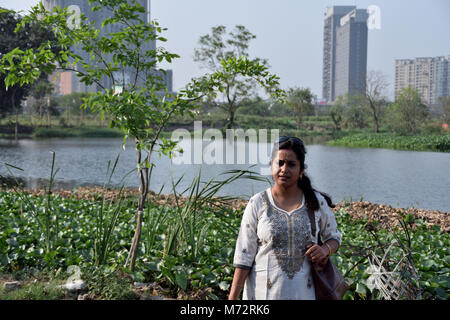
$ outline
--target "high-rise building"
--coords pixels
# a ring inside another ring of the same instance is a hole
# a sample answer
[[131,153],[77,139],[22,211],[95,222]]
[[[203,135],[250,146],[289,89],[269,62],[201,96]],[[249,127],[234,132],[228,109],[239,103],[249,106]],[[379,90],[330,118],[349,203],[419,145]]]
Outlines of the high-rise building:
[[422,99],[425,104],[432,105],[437,104],[441,96],[450,96],[450,54],[449,56],[431,57],[423,57],[412,59],[397,59],[395,62],[395,86],[394,90],[395,96],[395,100],[397,100],[400,91],[407,87],[411,87],[417,89],[422,96]]
[[334,6],[327,9],[324,19],[324,32],[323,37],[324,41],[323,52],[323,90],[322,95],[324,100],[328,102],[333,102],[339,95],[352,94],[365,91],[367,66],[367,50],[368,36],[367,21],[368,15],[366,9],[357,9],[356,6]]
[[[74,17],[78,14],[82,13],[87,17],[89,21],[94,22],[95,28],[100,29],[103,21],[112,15],[111,11],[104,8],[97,11],[92,11],[90,6],[87,0],[43,0],[44,7],[50,11],[56,6],[67,7],[75,13]],[[57,73],[51,76],[59,94],[66,94],[74,92],[94,92],[99,89],[96,84],[87,86],[79,80],[75,72],[66,71]],[[126,85],[135,79],[135,75],[132,69],[128,67],[124,73],[117,71],[114,75],[116,82],[116,87],[122,84]],[[138,0],[138,3],[145,8],[145,13],[140,13],[140,18],[151,25],[150,4],[150,0]],[[117,32],[124,27],[115,23],[114,25],[109,25],[101,29],[99,37],[105,36],[110,33]],[[89,61],[89,54],[85,52],[79,47],[70,48],[76,54],[80,55],[85,61]],[[142,51],[153,50],[157,47],[155,41],[150,41],[142,46]],[[101,85],[105,88],[113,88],[112,80],[106,77],[101,81]],[[164,76],[163,81],[171,91],[172,84],[171,82],[172,78]],[[83,71],[82,66],[78,63],[75,70]],[[112,58],[107,56],[106,61],[110,62]],[[76,18],[71,21],[76,24]]]

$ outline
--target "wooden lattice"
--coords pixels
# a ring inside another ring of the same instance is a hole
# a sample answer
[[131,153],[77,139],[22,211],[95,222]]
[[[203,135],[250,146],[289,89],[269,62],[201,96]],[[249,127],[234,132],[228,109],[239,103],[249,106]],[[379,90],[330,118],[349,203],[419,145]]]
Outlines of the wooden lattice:
[[391,271],[387,262],[392,247],[398,243],[394,241],[388,248],[380,262],[374,251],[369,258],[371,279],[380,291],[384,299],[389,300],[401,300],[405,299],[410,300],[416,300],[421,299],[421,295],[420,288],[418,284],[418,278],[414,266],[408,257],[407,253],[402,256],[398,262],[396,262],[395,266]]

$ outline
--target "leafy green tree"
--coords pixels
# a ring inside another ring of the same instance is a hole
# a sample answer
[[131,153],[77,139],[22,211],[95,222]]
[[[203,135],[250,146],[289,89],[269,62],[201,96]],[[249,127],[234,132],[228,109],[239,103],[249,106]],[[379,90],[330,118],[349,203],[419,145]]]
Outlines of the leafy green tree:
[[342,123],[343,123],[345,108],[345,99],[343,96],[339,96],[334,102],[330,109],[330,115],[332,119],[334,125],[334,129],[337,131],[341,130]]
[[[135,231],[126,264],[134,271],[141,233],[143,215],[149,189],[150,174],[154,167],[151,156],[155,152],[171,156],[177,151],[176,142],[162,137],[161,133],[171,118],[188,114],[193,117],[194,102],[198,102],[206,96],[213,96],[226,90],[225,80],[231,75],[253,78],[263,86],[272,87],[278,78],[274,75],[269,75],[265,66],[244,57],[230,57],[221,61],[220,68],[213,73],[191,81],[187,86],[176,95],[168,92],[161,78],[157,63],[164,61],[170,63],[178,56],[160,48],[153,50],[147,44],[151,41],[167,41],[160,35],[163,30],[156,21],[151,25],[142,20],[146,10],[135,1],[113,0],[91,0],[92,10],[109,9],[111,16],[103,21],[101,28],[107,28],[112,25],[120,25],[121,29],[103,34],[82,14],[79,25],[68,25],[70,14],[67,9],[56,8],[51,12],[47,12],[42,4],[33,7],[29,16],[24,18],[21,27],[26,23],[40,20],[42,24],[53,30],[62,49],[56,53],[50,50],[50,42],[44,43],[37,49],[15,49],[3,56],[0,71],[6,74],[5,82],[6,86],[31,84],[44,72],[49,74],[57,70],[71,70],[77,73],[79,80],[87,85],[97,84],[99,90],[84,100],[83,106],[108,115],[111,127],[121,129],[125,136],[124,143],[127,137],[133,137],[136,145],[139,188]],[[115,75],[130,72],[132,73],[131,81],[126,83]],[[76,46],[88,54],[87,60],[69,49]],[[112,84],[111,88],[103,86],[103,78],[109,79]],[[275,89],[274,95],[281,96],[283,92]],[[82,68],[74,68],[74,62],[79,64]],[[115,90],[117,86],[122,87],[120,91]]]
[[419,132],[421,124],[429,117],[429,107],[422,103],[421,93],[416,88],[408,87],[400,91],[396,102],[390,108],[391,125],[394,130],[395,131],[402,134],[415,134]]
[[[4,8],[0,8],[0,28],[1,32],[0,41],[0,56],[3,60],[6,54],[16,48],[22,50],[38,48],[44,41],[49,43],[48,49],[55,52],[60,49],[55,45],[53,34],[41,24],[37,21],[24,23],[21,16],[13,11]],[[29,94],[32,87],[28,84],[8,86],[5,82],[6,74],[0,72],[0,119],[6,115],[11,113],[15,114],[15,135],[16,141],[18,136],[18,116],[22,108],[22,103]],[[23,27],[19,30],[15,30],[18,23],[23,23]],[[47,76],[43,74],[43,79]]]
[[83,125],[83,117],[85,113],[92,113],[92,109],[86,109],[82,107],[85,99],[89,97],[89,93],[79,92],[74,92],[70,94],[64,95],[58,97],[58,104],[65,109],[65,113],[67,124],[70,124],[70,120],[71,112],[72,111],[79,113],[79,125]]
[[302,117],[313,111],[313,106],[312,101],[314,97],[312,93],[309,88],[290,88],[287,92],[287,101],[286,103],[293,112],[297,118],[297,125],[300,130],[302,123]]
[[54,89],[53,84],[49,82],[47,78],[41,78],[31,86],[30,94],[36,99],[36,103],[38,107],[39,111],[40,124],[42,127],[43,115],[44,110],[47,112],[48,125],[50,125],[50,112],[51,114],[50,105],[50,96]]
[[347,106],[344,112],[344,122],[347,128],[353,128],[362,129],[368,126],[367,125],[369,115],[366,103],[365,96],[361,94],[355,94],[353,95],[347,94],[344,99],[346,106]]
[[441,96],[439,99],[442,109],[442,119],[444,123],[449,124],[450,122],[450,96]]
[[[236,111],[243,106],[251,104],[252,100],[257,102],[257,99],[251,97],[256,97],[256,89],[258,84],[269,93],[273,93],[277,91],[279,85],[277,76],[269,76],[268,70],[267,61],[259,58],[250,59],[248,53],[249,42],[257,37],[241,25],[237,25],[234,30],[226,35],[226,26],[219,26],[213,27],[211,33],[200,37],[199,43],[200,47],[194,50],[194,61],[198,62],[206,69],[214,73],[218,72],[222,76],[213,80],[221,83],[216,83],[220,88],[220,94],[208,97],[219,107],[227,112],[228,116],[226,128],[230,129],[234,126]],[[244,76],[241,71],[245,65],[258,68],[259,75],[251,74]],[[224,68],[224,61],[241,63],[240,68]]]
[[265,101],[260,97],[256,97],[248,102],[248,104],[241,106],[238,111],[237,109],[237,114],[248,115],[255,115],[263,117],[268,116],[270,112],[269,107],[270,109],[270,103],[269,101]]

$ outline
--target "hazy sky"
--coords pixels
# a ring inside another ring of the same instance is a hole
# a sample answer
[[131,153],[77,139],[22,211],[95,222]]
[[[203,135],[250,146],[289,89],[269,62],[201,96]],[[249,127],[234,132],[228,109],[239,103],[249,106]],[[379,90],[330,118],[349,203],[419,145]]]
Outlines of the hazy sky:
[[[182,56],[170,65],[163,65],[173,70],[173,81],[174,91],[182,88],[192,77],[201,75],[204,71],[193,60],[193,53],[200,36],[209,33],[212,26],[225,25],[229,31],[237,24],[243,24],[258,37],[250,45],[250,55],[268,59],[272,72],[279,75],[282,87],[308,87],[321,99],[322,89],[323,17],[327,7],[334,5],[355,5],[362,10],[373,4],[380,8],[380,29],[369,30],[368,41],[368,70],[381,70],[386,76],[390,84],[389,97],[393,98],[394,67],[395,59],[450,55],[450,0],[350,0],[346,1],[334,0],[193,0],[151,0],[152,19],[158,20],[161,26],[169,28],[164,35],[169,41],[156,44]],[[0,0],[0,6],[17,10],[26,10],[40,0]]]

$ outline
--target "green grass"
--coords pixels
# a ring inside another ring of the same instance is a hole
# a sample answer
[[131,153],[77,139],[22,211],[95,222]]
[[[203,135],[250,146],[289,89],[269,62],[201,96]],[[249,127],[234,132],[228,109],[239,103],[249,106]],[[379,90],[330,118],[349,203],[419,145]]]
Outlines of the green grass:
[[450,152],[450,134],[432,135],[415,135],[405,136],[388,133],[381,133],[377,134],[373,133],[356,133],[358,134],[353,134],[340,138],[336,140],[328,141],[327,144],[333,146],[341,146],[355,148],[381,148],[402,150],[423,151],[429,151]]
[[48,283],[43,283],[39,282],[33,283],[27,283],[27,284],[20,288],[12,291],[8,291],[3,288],[0,288],[0,300],[59,300],[64,298],[65,294],[63,289],[58,288],[56,284]]
[[123,137],[123,134],[119,131],[115,129],[106,128],[98,127],[85,127],[65,128],[59,127],[53,128],[49,128],[39,127],[34,130],[32,137],[35,138],[68,138],[72,137],[97,138],[116,138]]

